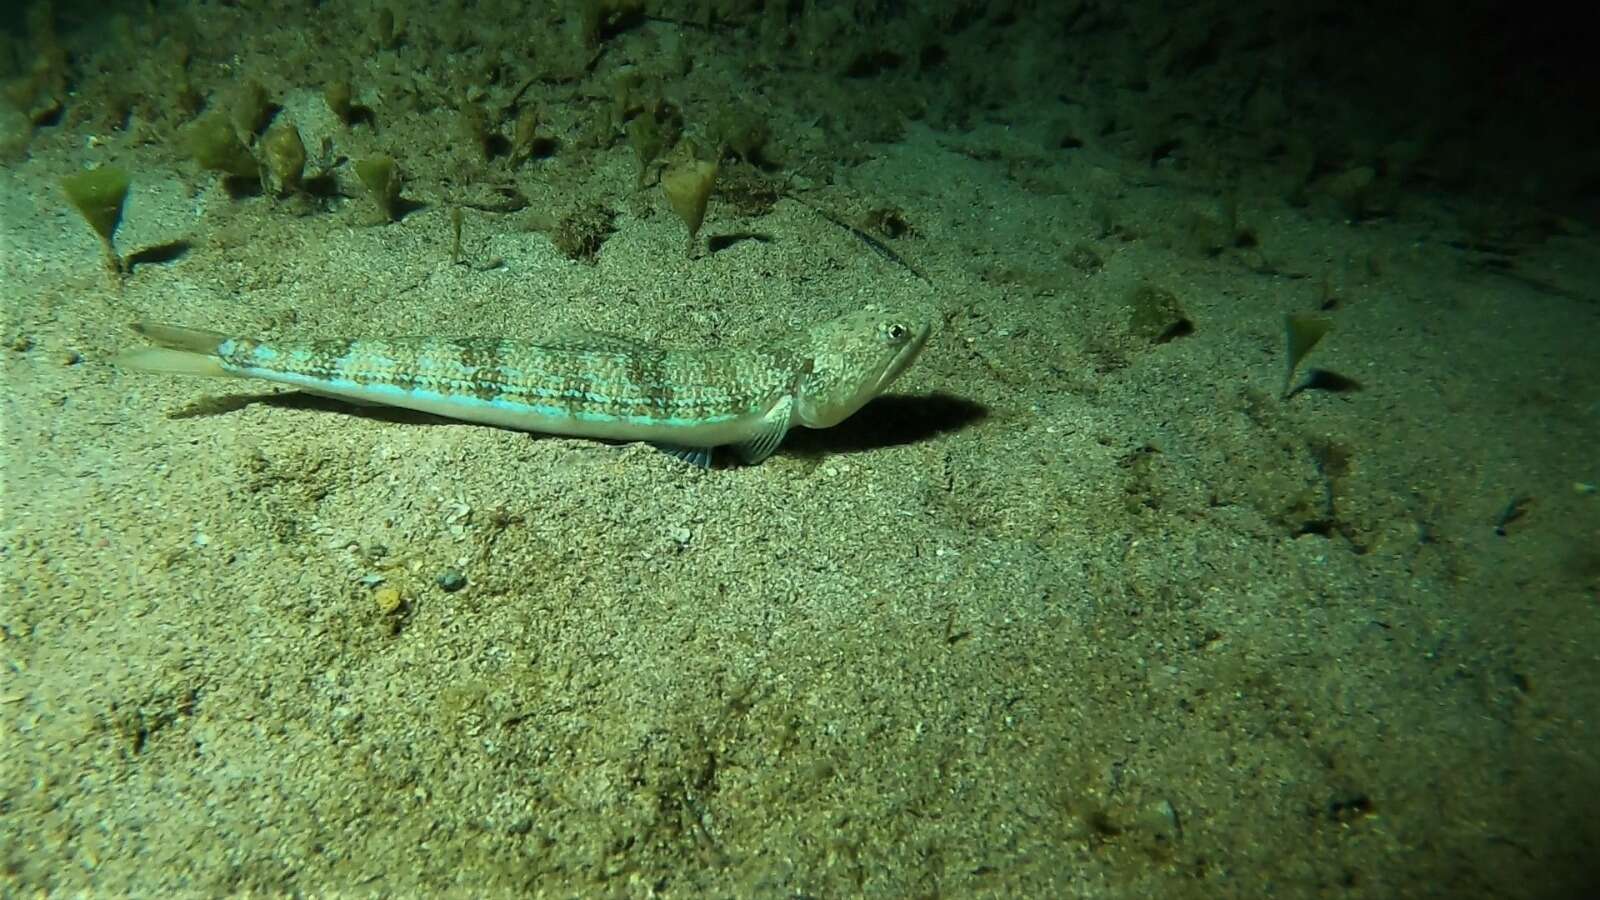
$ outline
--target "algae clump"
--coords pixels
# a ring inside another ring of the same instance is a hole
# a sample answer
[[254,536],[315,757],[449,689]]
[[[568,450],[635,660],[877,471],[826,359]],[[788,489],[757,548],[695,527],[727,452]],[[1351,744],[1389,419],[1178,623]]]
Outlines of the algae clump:
[[323,98],[327,106],[343,124],[351,124],[355,115],[355,108],[353,104],[353,92],[349,81],[340,79],[329,83],[324,88]]
[[670,206],[684,223],[688,231],[691,252],[703,221],[709,197],[714,184],[718,168],[717,162],[690,158],[668,168],[661,178],[662,187]]
[[266,162],[266,168],[274,187],[280,195],[300,190],[307,156],[302,139],[296,126],[281,118],[270,127],[260,143]]
[[187,143],[190,153],[203,168],[221,172],[226,175],[246,179],[260,179],[260,167],[253,155],[239,138],[227,117],[220,114],[212,114],[203,117],[192,126],[187,136]]
[[1195,326],[1182,307],[1177,297],[1170,291],[1148,284],[1140,284],[1132,292],[1129,298],[1129,332],[1135,336],[1155,344],[1162,344],[1193,333]]
[[266,124],[272,112],[272,104],[266,90],[256,81],[252,79],[239,86],[232,93],[227,102],[229,118],[236,129],[237,134],[249,137],[258,134]]
[[1292,393],[1293,377],[1301,362],[1320,341],[1332,327],[1332,320],[1325,317],[1307,314],[1287,314],[1285,318],[1286,350],[1286,368],[1282,397],[1287,398]]
[[594,264],[601,246],[614,230],[615,213],[601,204],[591,202],[583,205],[565,215],[549,229],[551,239],[559,251],[569,259]]
[[401,212],[400,191],[402,179],[398,166],[391,157],[381,156],[358,161],[354,164],[358,178],[373,198],[386,221],[395,221]]
[[108,268],[115,274],[123,271],[122,260],[114,250],[113,235],[120,221],[131,177],[124,171],[113,167],[102,167],[67,176],[60,182],[70,202],[100,238],[104,249]]
[[766,120],[753,110],[745,107],[732,106],[721,109],[711,128],[721,144],[741,160],[756,166],[762,165],[766,148],[770,139],[770,128]]
[[658,99],[645,106],[641,112],[628,120],[625,128],[628,140],[635,152],[639,167],[638,184],[643,185],[652,166],[662,153],[677,143],[683,133],[683,119],[677,108],[663,100]]

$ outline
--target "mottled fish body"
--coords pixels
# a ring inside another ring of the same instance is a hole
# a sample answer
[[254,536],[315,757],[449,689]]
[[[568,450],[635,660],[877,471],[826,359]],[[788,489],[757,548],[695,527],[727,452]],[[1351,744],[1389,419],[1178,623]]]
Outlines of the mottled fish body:
[[623,441],[649,441],[701,466],[709,462],[710,447],[733,445],[746,462],[758,462],[773,452],[793,424],[822,429],[842,421],[879,393],[916,358],[931,331],[927,322],[870,312],[851,314],[813,328],[804,337],[769,348],[668,349],[617,336],[585,332],[537,343],[497,338],[406,338],[271,342],[170,325],[139,323],[133,327],[155,345],[125,353],[118,361],[127,368],[165,373],[256,378],[358,403],[396,406],[459,420],[534,432]]

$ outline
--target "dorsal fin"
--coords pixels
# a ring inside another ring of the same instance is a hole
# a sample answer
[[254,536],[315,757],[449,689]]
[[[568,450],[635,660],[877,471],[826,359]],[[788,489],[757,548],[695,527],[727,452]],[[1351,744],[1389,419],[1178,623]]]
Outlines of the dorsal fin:
[[566,327],[537,342],[542,346],[559,350],[609,352],[633,354],[653,350],[652,345],[640,340],[622,335],[583,328]]

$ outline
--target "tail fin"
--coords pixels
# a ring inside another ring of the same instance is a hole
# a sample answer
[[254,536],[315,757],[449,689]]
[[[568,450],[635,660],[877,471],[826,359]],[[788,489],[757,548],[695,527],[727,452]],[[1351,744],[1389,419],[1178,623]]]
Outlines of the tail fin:
[[121,367],[146,372],[216,377],[229,375],[217,354],[218,348],[228,337],[219,333],[198,329],[153,323],[137,322],[132,325],[133,330],[146,338],[157,346],[140,348],[119,354],[115,361]]

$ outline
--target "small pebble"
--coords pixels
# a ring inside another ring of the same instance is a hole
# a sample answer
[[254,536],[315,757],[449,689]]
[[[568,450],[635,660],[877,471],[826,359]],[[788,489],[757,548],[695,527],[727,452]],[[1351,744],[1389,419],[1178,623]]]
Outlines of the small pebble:
[[449,569],[441,573],[436,580],[439,588],[448,593],[458,591],[465,587],[467,582],[463,574],[453,569]]
[[403,602],[403,598],[399,589],[392,586],[385,586],[374,592],[374,599],[380,613],[384,615],[391,615],[399,610]]

